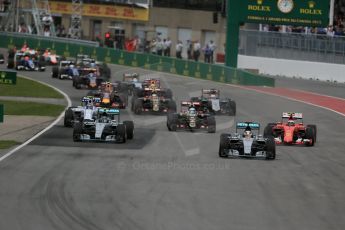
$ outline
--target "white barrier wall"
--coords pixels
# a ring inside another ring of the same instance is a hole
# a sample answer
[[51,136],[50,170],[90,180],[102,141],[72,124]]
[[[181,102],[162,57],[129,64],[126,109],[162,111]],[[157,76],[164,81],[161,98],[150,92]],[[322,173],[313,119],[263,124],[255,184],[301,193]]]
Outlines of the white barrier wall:
[[280,59],[269,58],[248,56],[242,55],[238,55],[238,68],[249,69],[258,69],[260,74],[276,75],[281,76],[294,77],[298,77],[310,79],[310,78],[317,79],[325,81],[330,81],[345,82],[345,65],[325,63],[316,62],[300,61]]

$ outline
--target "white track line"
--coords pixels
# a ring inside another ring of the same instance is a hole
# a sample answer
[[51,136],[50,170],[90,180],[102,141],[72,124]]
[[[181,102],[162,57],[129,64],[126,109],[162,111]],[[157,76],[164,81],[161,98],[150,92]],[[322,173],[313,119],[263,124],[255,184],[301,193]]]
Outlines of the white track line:
[[[64,110],[54,122],[53,122],[47,127],[29,139],[22,144],[11,150],[0,158],[0,162],[4,161],[7,158],[12,155],[17,151],[21,149],[39,137],[47,131],[51,129],[53,126],[57,124],[64,115]],[[21,77],[38,82],[42,84],[52,88],[60,93],[64,96],[68,103],[67,107],[66,108],[70,107],[72,104],[71,100],[68,95],[59,89],[53,86],[46,83],[35,80],[34,79],[22,76]]]
[[[277,94],[269,92],[267,92],[251,88],[249,88],[241,86],[237,86],[229,84],[226,85],[230,86],[247,90],[249,90],[257,92],[264,94],[275,96],[293,101],[299,102],[310,105],[328,110],[338,114],[344,117],[345,117],[345,114],[329,108],[309,102],[292,98],[288,97],[289,96],[284,96]],[[330,96],[324,95],[323,94],[311,93],[311,94],[328,97],[344,100],[345,99]],[[306,93],[310,93],[311,92],[299,90],[298,91]],[[292,90],[294,90],[293,88]]]

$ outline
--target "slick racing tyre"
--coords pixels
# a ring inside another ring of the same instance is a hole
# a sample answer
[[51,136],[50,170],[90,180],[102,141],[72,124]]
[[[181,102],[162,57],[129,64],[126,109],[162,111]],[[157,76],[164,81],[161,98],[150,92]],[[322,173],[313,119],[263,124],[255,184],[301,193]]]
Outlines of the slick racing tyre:
[[313,127],[307,126],[306,131],[305,138],[311,140],[311,142],[306,142],[305,145],[308,146],[314,146],[316,139],[315,131]]
[[227,148],[228,150],[228,135],[226,134],[221,134],[220,138],[219,151],[219,157],[224,158],[222,157],[226,157],[226,154],[224,152]]
[[173,95],[172,91],[170,90],[172,89],[166,89],[166,94],[165,92],[166,98],[172,99]]
[[216,131],[216,121],[214,116],[209,116],[211,117],[207,117],[207,121],[208,127],[207,129],[208,133],[215,133]]
[[125,143],[127,138],[126,130],[126,126],[123,124],[119,124],[117,127],[117,142],[121,143]]
[[143,105],[143,101],[137,98],[134,102],[134,106],[133,109],[135,114],[140,115],[142,113]]
[[13,69],[14,67],[14,60],[10,59],[8,61],[7,68],[9,69]]
[[126,128],[126,131],[127,139],[133,139],[134,133],[134,125],[133,121],[125,121],[123,122]]
[[59,70],[57,66],[54,66],[52,69],[52,78],[58,78],[59,72]]
[[178,118],[178,114],[172,113],[168,113],[167,118],[167,126],[169,131],[176,131],[177,129]]
[[73,141],[75,142],[79,142],[81,141],[82,127],[82,123],[78,123],[80,122],[76,123],[74,126],[73,133]]
[[275,142],[272,136],[267,140],[266,147],[266,160],[274,160],[276,157],[276,147]]
[[172,100],[168,102],[168,112],[176,112],[177,110],[177,106],[175,101],[173,100]]
[[74,115],[72,108],[73,107],[69,107],[65,112],[64,121],[64,126],[67,127],[72,127],[73,125]]
[[317,139],[317,126],[315,125],[307,125],[307,129],[309,127],[313,129],[314,133],[314,136],[315,140],[314,140],[316,143]]
[[265,138],[273,137],[273,128],[275,125],[275,123],[271,123],[267,124],[264,130],[264,134],[263,134]]

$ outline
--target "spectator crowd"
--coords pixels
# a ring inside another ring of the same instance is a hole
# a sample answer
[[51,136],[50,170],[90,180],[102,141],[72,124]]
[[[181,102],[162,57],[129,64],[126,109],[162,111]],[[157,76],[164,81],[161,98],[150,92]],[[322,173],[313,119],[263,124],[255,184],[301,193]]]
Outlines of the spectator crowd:
[[[168,57],[173,56],[172,51],[172,46],[175,45],[175,57],[179,59],[185,58],[189,60],[199,61],[202,56],[204,58],[204,62],[209,63],[214,63],[214,53],[216,49],[216,45],[213,40],[208,41],[203,47],[198,40],[192,41],[187,39],[184,43],[180,40],[177,41],[176,44],[169,38],[161,38],[157,36],[151,40],[148,40],[142,43],[138,37],[136,37],[133,39],[127,39],[127,41],[136,43],[135,49],[128,49],[127,47],[134,47],[126,44],[126,50],[131,51],[138,51],[138,52],[142,51],[146,53],[150,53],[155,55]],[[182,54],[186,53],[186,57]]]

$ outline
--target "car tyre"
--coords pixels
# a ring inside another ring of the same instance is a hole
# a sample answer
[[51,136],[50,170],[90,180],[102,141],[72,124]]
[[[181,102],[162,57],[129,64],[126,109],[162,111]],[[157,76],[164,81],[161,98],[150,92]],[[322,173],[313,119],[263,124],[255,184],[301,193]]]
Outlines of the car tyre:
[[208,119],[207,120],[208,128],[207,129],[208,133],[215,133],[216,131],[216,121],[214,116],[210,116],[206,118]]
[[143,101],[138,98],[134,101],[134,108],[133,106],[134,112],[135,114],[140,115],[142,113],[143,105]]
[[276,157],[276,147],[275,142],[273,137],[272,136],[268,138],[266,145],[266,150],[267,154],[266,156],[266,160],[274,160]]
[[72,127],[73,123],[72,122],[74,119],[74,114],[72,108],[73,107],[69,107],[65,112],[64,121],[64,126],[67,127]]
[[82,123],[79,122],[74,125],[73,134],[73,141],[75,142],[79,142],[81,141],[81,137],[80,137],[82,133],[83,129],[82,128]]
[[134,135],[134,125],[133,121],[125,121],[123,122],[126,128],[126,131],[127,139],[133,139]]
[[119,124],[117,127],[117,142],[121,143],[125,143],[127,139],[126,130],[126,126],[123,124]]
[[226,134],[221,134],[220,138],[219,151],[218,153],[220,158],[223,158],[227,156],[224,154],[224,150],[228,149],[228,135]]

